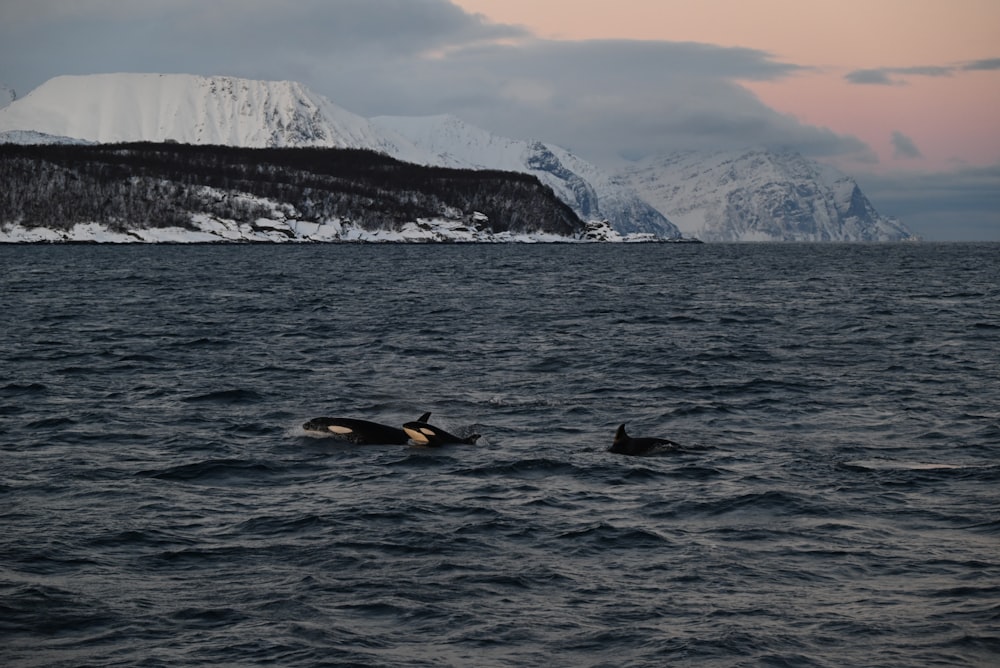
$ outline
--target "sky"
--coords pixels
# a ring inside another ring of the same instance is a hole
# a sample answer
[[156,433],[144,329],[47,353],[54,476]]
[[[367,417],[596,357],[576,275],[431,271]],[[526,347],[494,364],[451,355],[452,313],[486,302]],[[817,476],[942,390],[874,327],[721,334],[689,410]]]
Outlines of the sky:
[[930,240],[1000,240],[1000,0],[473,0],[0,0],[0,82],[22,96],[54,75],[114,72],[166,72],[300,81],[342,107],[365,116],[451,113],[500,135],[555,143],[607,168],[664,151],[760,146],[793,151],[834,164],[855,177],[880,213],[899,217],[916,233]]

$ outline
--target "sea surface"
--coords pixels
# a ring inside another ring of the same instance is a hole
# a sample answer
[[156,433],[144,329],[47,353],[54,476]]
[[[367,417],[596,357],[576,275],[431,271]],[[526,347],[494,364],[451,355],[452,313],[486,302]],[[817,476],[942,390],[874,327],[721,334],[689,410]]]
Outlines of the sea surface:
[[[0,664],[7,666],[1000,666],[1000,244],[921,244],[0,246]],[[356,417],[398,426],[429,410],[432,422],[459,435],[483,434],[477,446],[361,446],[306,434],[301,423],[318,416]],[[631,458],[605,451],[621,422],[634,434],[677,440],[685,451]]]

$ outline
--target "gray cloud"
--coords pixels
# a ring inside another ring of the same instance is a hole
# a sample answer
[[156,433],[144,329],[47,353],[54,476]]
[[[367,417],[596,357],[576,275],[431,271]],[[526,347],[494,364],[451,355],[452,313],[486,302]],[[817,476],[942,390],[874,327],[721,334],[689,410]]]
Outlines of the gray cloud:
[[508,136],[541,139],[566,146],[595,161],[676,148],[756,145],[798,148],[808,155],[875,155],[860,140],[803,123],[768,108],[738,82],[777,80],[808,69],[781,61],[764,51],[690,43],[616,40],[560,41],[538,39],[520,27],[489,22],[444,0],[174,0],[6,0],[0,7],[0,80],[23,94],[54,75],[125,71],[172,72],[299,80],[342,106],[361,115],[454,113],[470,122]]
[[[454,113],[473,123],[508,136],[543,139],[564,146],[596,162],[608,162],[622,156],[636,156],[670,149],[754,145],[795,147],[810,155],[874,154],[861,141],[805,124],[768,108],[738,82],[742,80],[772,80],[794,75],[805,68],[775,61],[765,52],[695,44],[607,40],[572,42],[525,40],[516,45],[492,44],[459,49],[438,61],[405,62],[353,89],[361,113]],[[327,89],[342,88],[347,82],[330,80]]]
[[966,71],[989,71],[1000,70],[1000,58],[988,58],[969,62],[962,64],[962,69]]
[[948,66],[918,66],[912,67],[895,68],[891,71],[896,74],[907,76],[945,77],[953,75],[956,68]]
[[985,71],[1000,70],[1000,58],[990,58],[958,64],[939,66],[886,67],[854,70],[845,75],[845,80],[852,84],[867,85],[905,85],[908,78],[913,77],[949,77],[964,71]]
[[857,182],[882,214],[899,217],[916,233],[929,240],[968,241],[1000,241],[1000,163],[986,167],[963,167],[950,172],[919,173],[857,174]]
[[204,74],[231,74],[259,78],[291,78],[296,71],[308,75],[328,69],[355,68],[367,61],[372,65],[492,40],[513,40],[529,36],[523,28],[491,23],[444,0],[298,0],[294,1],[236,0],[77,0],[5,0],[0,9],[0,74],[5,82],[23,91],[59,74],[129,71],[181,72]]
[[901,82],[892,78],[889,71],[885,69],[863,69],[850,72],[844,77],[849,83],[863,85],[899,85]]
[[919,67],[879,68],[855,70],[847,74],[845,78],[849,83],[867,85],[903,85],[906,81],[906,77],[915,76],[940,77],[951,76],[957,70],[951,67],[921,66]]
[[915,159],[923,157],[922,153],[911,138],[898,131],[893,131],[891,138],[891,144],[893,148],[893,154],[895,158],[906,159]]

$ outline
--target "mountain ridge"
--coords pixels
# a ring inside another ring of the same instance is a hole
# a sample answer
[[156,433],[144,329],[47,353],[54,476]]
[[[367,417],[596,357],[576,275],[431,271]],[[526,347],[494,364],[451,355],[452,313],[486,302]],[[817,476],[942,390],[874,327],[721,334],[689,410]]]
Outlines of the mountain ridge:
[[[431,148],[426,137],[419,144],[392,127],[385,116],[380,124],[346,110],[298,83],[287,81],[260,81],[222,76],[211,77],[183,74],[142,74],[122,73],[55,77],[0,111],[0,134],[10,142],[40,137],[22,134],[27,130],[48,137],[69,137],[89,142],[110,143],[141,141],[252,147],[320,147],[369,149],[415,164],[472,169],[496,169],[534,174],[553,189],[583,220],[608,219],[620,233],[643,232],[666,238],[680,237],[679,231],[658,212],[584,160],[574,156],[544,144],[504,138],[447,116],[456,133],[451,146]],[[440,123],[443,117],[415,118],[409,127]],[[461,143],[471,141],[480,147],[478,159]],[[596,180],[596,185],[565,165],[569,162]],[[610,203],[603,209],[597,204],[604,198]]]

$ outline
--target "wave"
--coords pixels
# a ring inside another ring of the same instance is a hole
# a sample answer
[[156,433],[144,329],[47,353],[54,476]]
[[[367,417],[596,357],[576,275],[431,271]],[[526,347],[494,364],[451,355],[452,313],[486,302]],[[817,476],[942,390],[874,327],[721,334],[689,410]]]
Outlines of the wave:
[[0,396],[5,396],[36,395],[49,392],[49,388],[45,384],[36,382],[24,383],[9,383],[0,388]]

